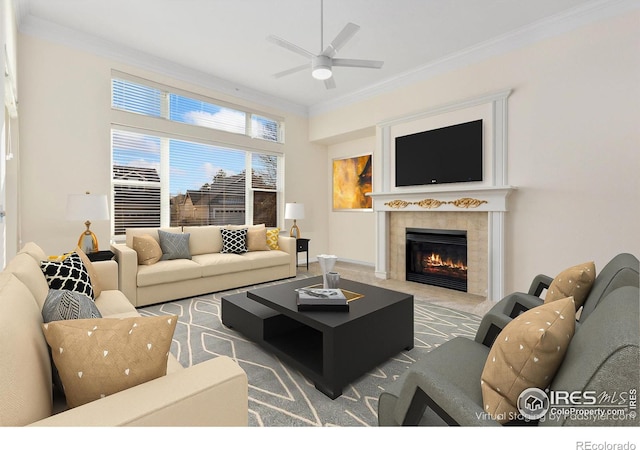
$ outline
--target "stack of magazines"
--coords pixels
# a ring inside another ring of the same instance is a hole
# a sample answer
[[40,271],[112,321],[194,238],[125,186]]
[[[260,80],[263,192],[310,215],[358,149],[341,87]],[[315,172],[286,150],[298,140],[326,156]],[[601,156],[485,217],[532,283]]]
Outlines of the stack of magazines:
[[345,296],[341,289],[300,288],[296,289],[297,295],[297,305],[299,311],[349,311],[349,305]]

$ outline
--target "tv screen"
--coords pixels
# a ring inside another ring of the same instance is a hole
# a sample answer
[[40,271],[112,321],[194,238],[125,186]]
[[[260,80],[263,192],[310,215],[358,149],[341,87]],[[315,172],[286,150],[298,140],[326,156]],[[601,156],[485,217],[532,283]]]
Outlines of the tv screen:
[[396,186],[409,186],[464,182],[482,181],[483,169],[483,120],[472,121],[395,138],[395,174]]

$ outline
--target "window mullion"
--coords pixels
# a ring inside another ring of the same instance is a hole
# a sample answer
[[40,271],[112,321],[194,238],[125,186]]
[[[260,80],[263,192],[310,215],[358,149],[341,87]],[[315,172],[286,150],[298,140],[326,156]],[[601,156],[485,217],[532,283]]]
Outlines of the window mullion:
[[170,226],[170,195],[171,197],[170,188],[170,139],[166,138],[160,138],[161,145],[160,148],[160,170],[161,192],[161,226],[166,227]]
[[245,199],[245,224],[253,224],[253,198],[254,198],[252,186],[253,171],[252,166],[252,152],[245,152],[245,165],[246,169],[245,184],[245,190],[246,194]]

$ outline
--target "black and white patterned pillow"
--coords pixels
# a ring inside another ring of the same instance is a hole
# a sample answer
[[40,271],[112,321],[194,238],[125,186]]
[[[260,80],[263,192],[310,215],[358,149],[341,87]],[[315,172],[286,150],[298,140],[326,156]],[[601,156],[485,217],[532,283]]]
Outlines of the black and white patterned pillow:
[[163,253],[162,260],[183,259],[191,259],[191,256],[189,246],[190,233],[174,233],[166,232],[158,229],[159,243]]
[[222,253],[233,253],[238,254],[245,253],[248,251],[246,243],[247,232],[246,228],[236,230],[226,229],[221,229],[223,245]]
[[50,289],[75,291],[88,296],[90,299],[95,300],[92,284],[87,270],[83,263],[81,257],[74,252],[61,261],[41,261],[41,269],[44,274]]
[[50,289],[42,308],[43,321],[46,323],[53,321],[83,319],[101,318],[102,316],[95,304],[88,296],[75,291]]

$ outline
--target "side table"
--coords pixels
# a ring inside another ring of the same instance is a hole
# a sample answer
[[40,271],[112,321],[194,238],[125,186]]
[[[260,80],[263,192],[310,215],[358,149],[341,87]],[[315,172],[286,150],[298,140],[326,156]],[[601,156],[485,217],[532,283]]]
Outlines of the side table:
[[298,253],[305,252],[306,252],[306,268],[308,271],[309,265],[309,243],[310,239],[301,238],[297,238],[296,241],[296,268],[298,265]]
[[105,251],[100,251],[92,253],[88,253],[87,255],[88,259],[92,262],[103,261],[105,261],[113,259],[114,255],[113,251],[107,250],[103,250]]

